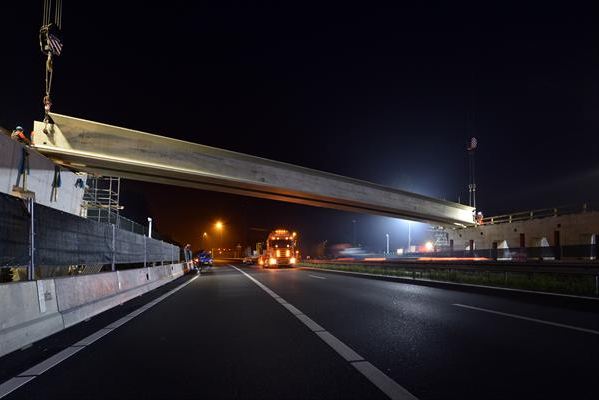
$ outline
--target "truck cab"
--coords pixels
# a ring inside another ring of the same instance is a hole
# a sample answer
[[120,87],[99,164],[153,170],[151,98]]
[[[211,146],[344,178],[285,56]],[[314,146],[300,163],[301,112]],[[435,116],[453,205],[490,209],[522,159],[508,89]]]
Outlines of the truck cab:
[[298,237],[296,232],[291,232],[286,229],[276,229],[270,233],[266,241],[266,247],[258,260],[258,263],[261,267],[266,268],[284,266],[293,266],[299,261],[299,250],[297,246],[297,241]]

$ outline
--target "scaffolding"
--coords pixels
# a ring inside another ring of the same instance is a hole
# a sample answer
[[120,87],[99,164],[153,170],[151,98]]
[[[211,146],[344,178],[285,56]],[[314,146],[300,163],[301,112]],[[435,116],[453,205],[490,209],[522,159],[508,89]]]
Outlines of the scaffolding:
[[120,226],[120,210],[124,207],[120,206],[119,200],[120,194],[120,178],[116,177],[94,176],[88,175],[83,198],[83,206],[82,208],[86,218],[98,221],[98,222],[114,224]]

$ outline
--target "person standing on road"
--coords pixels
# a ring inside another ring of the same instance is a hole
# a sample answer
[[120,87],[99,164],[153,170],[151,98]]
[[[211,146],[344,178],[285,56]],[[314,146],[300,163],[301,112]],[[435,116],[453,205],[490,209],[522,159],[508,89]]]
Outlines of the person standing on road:
[[190,262],[192,257],[191,245],[189,243],[185,245],[184,250],[184,254],[185,260],[186,262]]

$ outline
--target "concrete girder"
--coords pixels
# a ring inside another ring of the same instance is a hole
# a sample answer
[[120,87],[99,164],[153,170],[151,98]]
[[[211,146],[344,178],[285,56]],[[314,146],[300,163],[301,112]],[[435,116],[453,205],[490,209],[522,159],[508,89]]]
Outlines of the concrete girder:
[[307,205],[407,219],[445,225],[473,225],[473,208],[467,206],[338,175],[226,150],[58,114],[50,114],[55,124],[50,124],[44,133],[44,123],[36,121],[34,127],[34,144],[37,150],[59,163],[76,170],[103,175],[238,194]]

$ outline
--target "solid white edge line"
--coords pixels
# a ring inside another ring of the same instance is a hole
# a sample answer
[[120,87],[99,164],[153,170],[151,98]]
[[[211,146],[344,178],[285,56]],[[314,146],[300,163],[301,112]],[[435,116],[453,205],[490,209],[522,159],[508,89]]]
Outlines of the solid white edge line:
[[123,317],[107,326],[106,329],[115,329],[121,326],[127,322],[134,318],[134,317],[127,315],[124,317]]
[[31,376],[27,377],[15,377],[8,380],[0,385],[0,399],[6,396],[27,383],[35,378],[35,376]]
[[326,277],[316,276],[318,275],[313,275],[309,274],[308,276],[313,278],[322,279],[327,279]]
[[252,281],[288,310],[338,354],[356,368],[356,370],[360,373],[375,386],[393,400],[418,400],[417,398],[387,375],[362,357],[352,349],[323,328],[298,309],[289,303],[265,285],[242,270],[233,265],[228,265],[241,273]]
[[357,353],[352,349],[334,336],[328,331],[323,331],[314,333],[319,337],[339,354],[343,358],[350,363],[356,361],[364,361],[364,358]]
[[86,346],[92,343],[111,332],[114,328],[110,328],[106,327],[106,328],[101,329],[94,333],[95,334],[90,335],[83,339],[71,346],[74,346],[72,347],[82,346]]
[[[48,370],[54,367],[102,337],[116,329],[140,314],[150,308],[145,305],[116,321],[86,337],[70,347],[65,348],[65,349],[10,379],[0,385],[0,399],[4,397],[12,392]],[[158,298],[164,299],[186,286],[199,277],[197,275],[186,282]],[[116,325],[116,327],[111,326]]]
[[302,312],[292,305],[288,303],[286,304],[282,304],[284,308],[285,307],[288,310],[293,314],[296,315],[303,314]]
[[68,358],[81,350],[84,346],[78,347],[68,347],[56,354],[43,361],[21,373],[16,376],[35,376],[40,375]]
[[569,329],[599,335],[599,331],[594,330],[585,328],[578,327],[570,325],[553,322],[534,318],[527,317],[515,314],[506,313],[498,311],[482,308],[466,305],[455,303],[454,306],[475,310],[490,313],[513,318],[520,319],[533,322]]
[[296,314],[295,316],[302,322],[310,329],[314,332],[326,331],[325,330],[325,329],[319,325],[307,316],[304,314]]
[[350,364],[353,366],[369,380],[389,397],[393,400],[418,400],[413,395],[369,362],[365,361],[357,361]]

